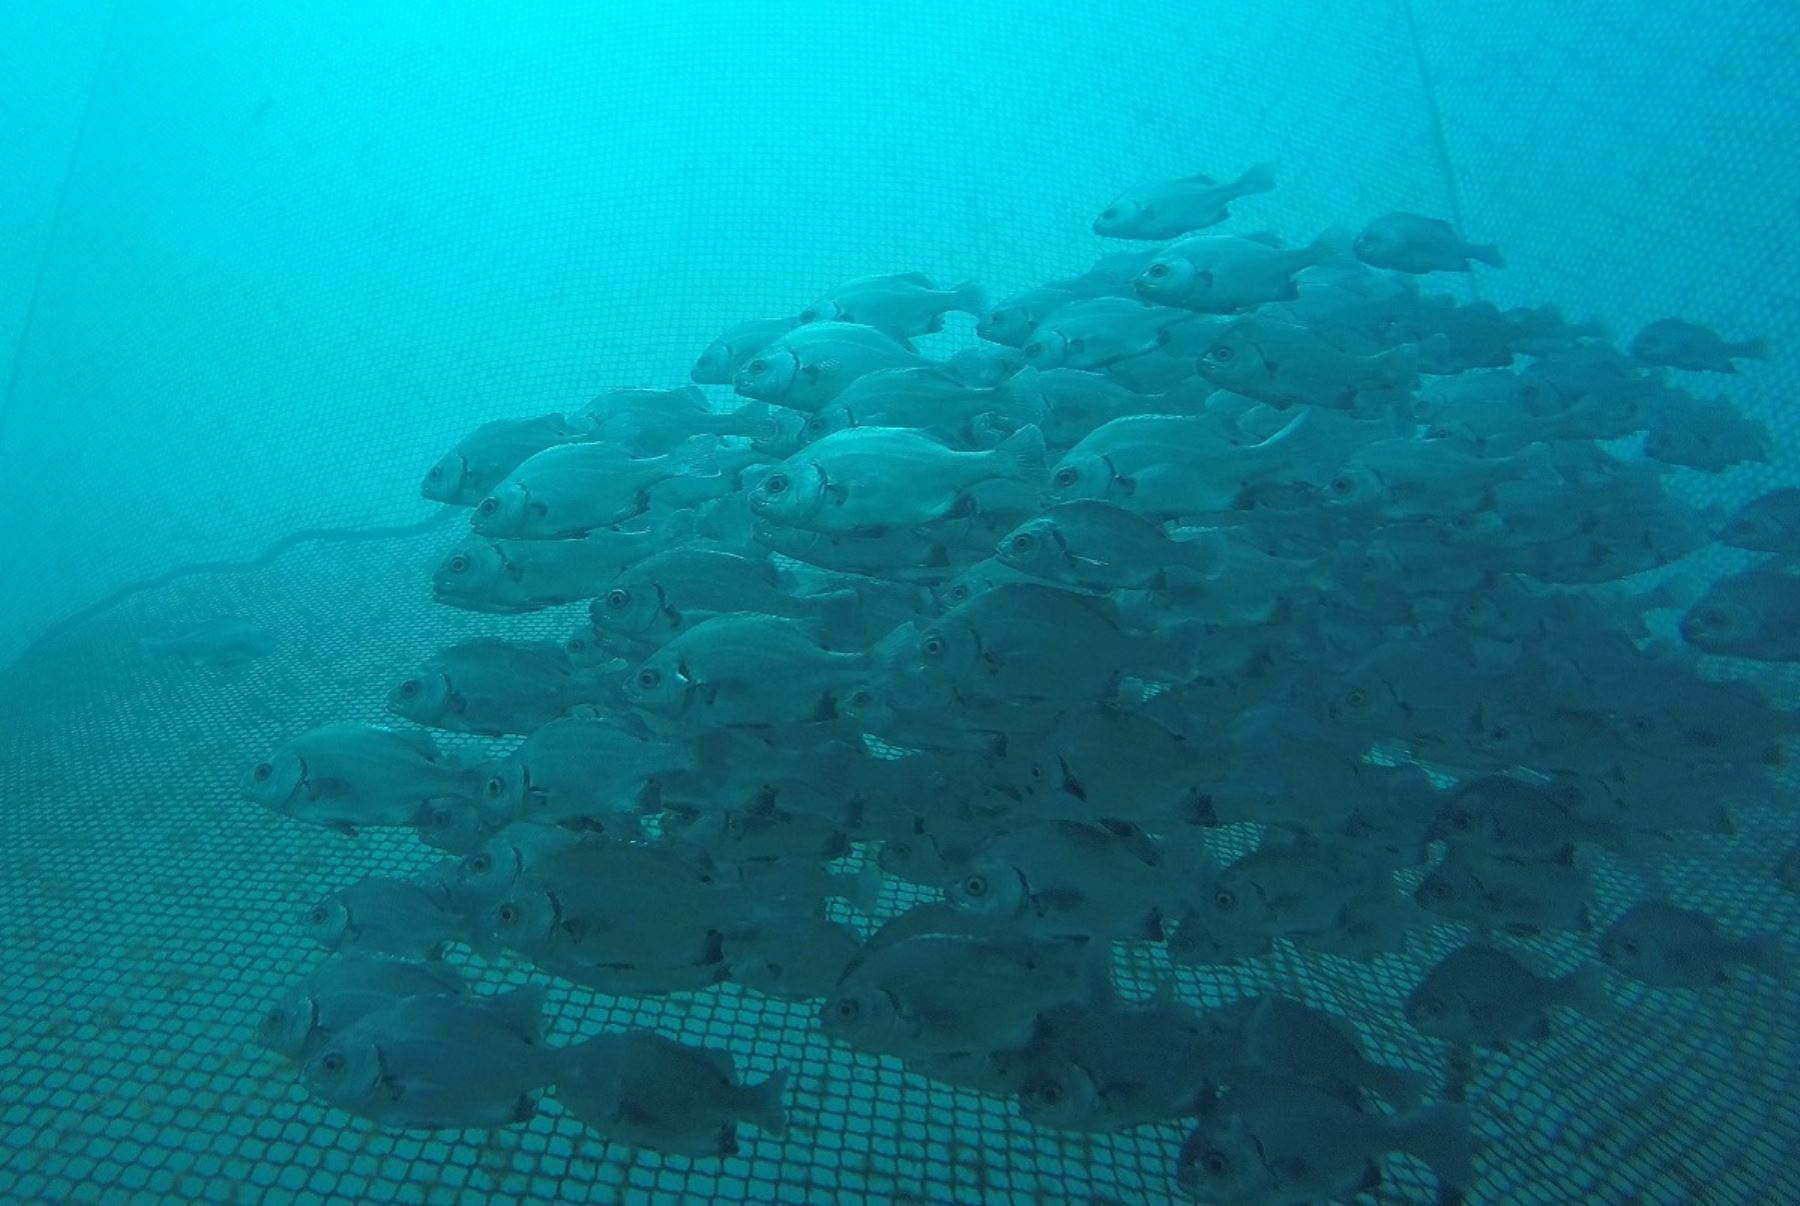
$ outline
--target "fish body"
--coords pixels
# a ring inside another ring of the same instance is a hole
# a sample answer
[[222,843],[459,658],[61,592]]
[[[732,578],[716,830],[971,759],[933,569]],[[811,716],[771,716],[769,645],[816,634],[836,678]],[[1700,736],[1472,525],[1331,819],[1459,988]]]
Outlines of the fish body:
[[189,666],[225,666],[238,665],[267,656],[276,650],[279,641],[272,631],[248,620],[235,617],[217,617],[181,624],[159,635],[141,637],[139,642],[144,651],[154,656],[174,658]]
[[546,723],[492,767],[486,781],[483,805],[492,816],[551,824],[591,817],[633,831],[644,793],[657,776],[695,769],[697,757],[689,744],[659,740],[607,716],[565,716]]
[[442,729],[488,735],[527,734],[580,703],[602,701],[607,694],[602,684],[588,676],[578,675],[561,645],[554,642],[515,642],[492,638],[477,638],[445,648],[393,688],[388,695],[389,711],[418,723]]
[[342,721],[320,727],[294,737],[244,774],[243,787],[248,797],[283,815],[352,834],[361,826],[401,826],[413,824],[422,802],[447,798],[474,798],[478,791],[475,772],[446,763],[427,733]]
[[1734,547],[1777,554],[1787,558],[1800,557],[1800,488],[1778,488],[1760,495],[1739,507],[1725,522],[1718,534],[1719,542]]
[[1774,662],[1800,661],[1800,577],[1761,566],[1715,581],[1681,620],[1680,631],[1685,641],[1707,653]]
[[1733,966],[1747,967],[1784,981],[1792,974],[1794,958],[1773,934],[1742,938],[1728,934],[1709,915],[1660,900],[1645,900],[1631,907],[1605,929],[1598,942],[1598,957],[1614,970],[1653,987],[1702,989],[1728,983]]
[[1254,313],[1241,317],[1219,332],[1197,363],[1201,374],[1218,386],[1280,406],[1307,405],[1344,409],[1354,406],[1358,392],[1376,390],[1410,391],[1418,386],[1417,354],[1410,344],[1365,357],[1341,352],[1306,327]]
[[854,630],[861,598],[851,589],[809,595],[793,591],[777,567],[766,557],[700,545],[672,547],[622,571],[590,604],[590,616],[595,629],[653,645],[661,644],[708,618],[730,612],[750,611],[818,624],[824,633],[844,635]]
[[1043,514],[1013,530],[998,543],[995,555],[1002,563],[1036,578],[1096,590],[1166,588],[1173,570],[1204,576],[1217,567],[1217,550],[1209,541],[1172,539],[1160,525],[1130,510],[1099,500],[1076,500],[1049,507]]
[[1055,368],[1098,369],[1154,351],[1165,342],[1165,332],[1184,318],[1178,311],[1148,305],[1128,297],[1102,297],[1071,302],[1040,321],[1021,350],[1028,366],[1044,370]]
[[1234,180],[1222,183],[1204,174],[1140,185],[1116,197],[1093,221],[1093,233],[1112,238],[1151,240],[1172,238],[1221,223],[1229,217],[1229,203],[1247,195],[1270,191],[1276,186],[1273,168],[1266,163],[1251,167]]
[[1034,483],[1043,470],[1043,439],[1036,427],[1026,426],[989,451],[963,453],[908,428],[854,427],[828,435],[777,466],[750,494],[751,510],[773,522],[820,531],[850,534],[923,524],[949,515],[977,484],[999,478]]
[[455,445],[426,474],[421,486],[422,497],[452,505],[473,507],[522,462],[544,449],[583,438],[588,434],[588,427],[557,412],[530,418],[501,418],[481,425]]
[[447,891],[412,881],[385,877],[368,877],[328,895],[305,914],[302,924],[310,936],[327,950],[381,953],[415,959],[439,957],[446,943],[466,940],[468,923],[455,909]]
[[961,312],[979,316],[986,308],[986,293],[976,281],[966,281],[949,289],[940,289],[921,272],[863,277],[843,283],[809,305],[799,316],[802,323],[832,322],[860,324],[876,328],[900,341],[942,330],[944,313]]
[[1419,904],[1436,913],[1484,931],[1499,928],[1516,935],[1531,936],[1546,930],[1590,931],[1588,902],[1593,888],[1586,874],[1570,861],[1562,862],[1513,858],[1452,848],[1444,860],[1425,877],[1414,895]]
[[364,954],[348,954],[325,960],[300,980],[260,1018],[255,1037],[256,1043],[295,1061],[303,1061],[330,1038],[369,1013],[402,998],[424,995],[466,993],[468,988],[454,966],[441,960],[411,961]]
[[1273,1077],[1257,1077],[1232,1084],[1183,1144],[1176,1163],[1175,1181],[1187,1192],[1216,1206],[1288,1206],[1299,1201],[1348,1200],[1378,1180],[1380,1157],[1396,1150],[1419,1158],[1436,1173],[1444,1200],[1453,1200],[1474,1183],[1473,1144],[1469,1111],[1457,1104],[1439,1104],[1406,1114],[1386,1115],[1366,1112],[1314,1086]]
[[579,538],[563,540],[488,539],[472,533],[451,550],[432,574],[433,596],[438,602],[472,611],[500,614],[528,612],[594,597],[619,570],[660,550],[691,529],[691,518],[665,517],[657,521],[596,529]]
[[1357,235],[1352,245],[1357,258],[1374,267],[1416,274],[1438,271],[1469,271],[1471,259],[1498,269],[1505,266],[1504,256],[1492,244],[1476,244],[1464,241],[1451,224],[1443,220],[1405,212],[1394,212],[1376,219]]
[[1742,358],[1765,359],[1770,355],[1767,340],[1759,338],[1742,341],[1728,340],[1706,326],[1677,318],[1666,318],[1648,324],[1632,339],[1630,354],[1644,363],[1691,371],[1737,372],[1735,360]]
[[946,897],[957,906],[1030,934],[1161,939],[1163,911],[1179,892],[1176,875],[1160,851],[1141,833],[1119,834],[1096,826],[1067,821],[1049,821],[1012,829],[983,844],[973,854],[963,874],[946,888]]
[[775,405],[810,413],[828,404],[854,381],[871,372],[891,368],[929,366],[929,361],[874,327],[842,322],[820,322],[803,325],[771,342],[742,365],[732,379],[737,393]]
[[1139,297],[1151,303],[1211,314],[1228,314],[1265,304],[1299,297],[1294,275],[1346,252],[1348,237],[1344,231],[1326,231],[1312,243],[1302,248],[1278,248],[1256,239],[1204,236],[1173,243],[1142,272],[1134,284]]
[[301,1077],[312,1092],[335,1106],[389,1128],[418,1129],[492,1128],[527,1119],[535,1112],[534,1093],[556,1075],[556,1059],[544,1043],[542,1024],[543,987],[533,986],[490,997],[450,994],[407,997],[370,1012],[329,1039],[306,1063]]
[[797,317],[745,321],[728,328],[712,341],[700,354],[690,372],[691,380],[699,384],[730,385],[741,367],[765,347],[801,324]]
[[980,448],[988,433],[1004,427],[1009,432],[1041,418],[1043,409],[998,386],[971,387],[938,368],[902,368],[876,371],[852,383],[829,405],[812,415],[805,431],[813,441],[848,427],[880,427],[913,429],[962,449]]
[[829,996],[863,946],[860,934],[845,924],[815,916],[778,916],[726,927],[722,935],[722,951],[732,982],[765,995],[793,1002],[821,999]]
[[686,1045],[646,1030],[624,1030],[600,1034],[564,1050],[556,1077],[556,1097],[566,1110],[604,1140],[675,1155],[706,1159],[737,1154],[736,1124],[747,1121],[774,1139],[785,1135],[786,1119],[782,1101],[788,1076],[781,1072],[755,1085],[738,1083],[734,1057],[724,1049]]
[[594,399],[583,412],[591,425],[585,439],[616,444],[637,457],[653,457],[672,452],[695,436],[767,438],[775,432],[766,405],[754,402],[733,411],[715,411],[701,390],[692,385],[675,389],[631,388],[615,389]]
[[575,538],[632,518],[647,509],[646,491],[660,481],[703,470],[710,447],[703,440],[680,452],[650,457],[632,457],[618,444],[607,442],[561,444],[534,455],[512,471],[473,510],[471,522],[476,534],[496,538],[541,540]]
[[1607,1017],[1611,1007],[1597,964],[1587,964],[1560,978],[1542,978],[1509,953],[1490,946],[1474,944],[1456,950],[1430,969],[1404,1002],[1403,1011],[1408,1021],[1420,1032],[1459,1047],[1502,1046],[1509,1042],[1538,1040],[1551,1035],[1550,1008],[1571,1007],[1590,1016]]

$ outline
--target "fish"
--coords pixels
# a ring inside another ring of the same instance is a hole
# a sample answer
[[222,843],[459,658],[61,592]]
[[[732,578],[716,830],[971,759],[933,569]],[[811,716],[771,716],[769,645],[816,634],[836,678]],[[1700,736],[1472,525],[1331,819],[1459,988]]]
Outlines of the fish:
[[1566,1006],[1593,1018],[1609,1019],[1615,1011],[1599,964],[1586,963],[1558,979],[1541,977],[1509,952],[1480,943],[1458,948],[1431,968],[1408,995],[1402,1010],[1407,1021],[1420,1032],[1460,1048],[1483,1046],[1502,1049],[1510,1042],[1543,1040],[1552,1034],[1549,1009]]
[[731,385],[736,374],[746,362],[771,343],[801,325],[798,316],[740,322],[726,329],[701,352],[690,371],[690,378],[697,384]]
[[1043,472],[1045,448],[1039,429],[1028,424],[989,451],[961,452],[906,428],[856,427],[832,433],[784,461],[764,478],[748,496],[753,512],[773,522],[825,532],[853,534],[924,524],[953,514],[974,485],[998,478],[1034,483]]
[[854,640],[862,611],[860,594],[854,589],[802,593],[768,557],[697,544],[671,547],[621,571],[590,604],[589,615],[595,629],[657,646],[714,615],[745,611],[789,617],[815,626],[830,641]]
[[468,922],[454,907],[447,892],[408,880],[372,875],[328,895],[305,914],[301,923],[311,938],[327,950],[381,953],[414,959],[440,959],[447,943],[467,940]]
[[658,776],[697,769],[697,754],[688,743],[660,740],[613,716],[573,716],[559,718],[542,725],[514,750],[491,765],[483,791],[483,807],[494,817],[551,824],[594,818],[610,832],[636,833],[644,795]]
[[353,722],[338,722],[314,728],[291,739],[245,772],[241,785],[247,797],[280,814],[353,836],[361,826],[406,826],[414,823],[421,802],[443,799],[473,799],[479,794],[479,771],[454,765],[444,759],[428,734]]
[[1106,998],[1111,994],[1110,958],[1104,946],[1081,939],[1034,940],[1011,936],[979,936],[926,933],[878,946],[872,942],[819,1009],[820,1028],[827,1038],[865,1052],[911,1058],[976,1052],[1020,1045],[1030,1038],[1037,1015],[1056,1006]]
[[1450,790],[1426,836],[1447,841],[1454,849],[1500,858],[1552,862],[1565,859],[1576,842],[1591,843],[1626,854],[1636,848],[1628,831],[1610,819],[1594,819],[1570,813],[1544,785],[1496,774],[1469,778]]
[[1042,319],[1021,349],[1027,365],[1042,370],[1064,367],[1076,369],[1101,368],[1154,351],[1166,341],[1168,329],[1187,319],[1181,312],[1148,305],[1131,297],[1101,297],[1071,302]]
[[756,1084],[739,1083],[735,1058],[725,1049],[684,1044],[647,1030],[629,1029],[599,1034],[562,1050],[555,1080],[556,1098],[567,1112],[604,1140],[668,1154],[697,1158],[714,1158],[738,1154],[737,1124],[748,1122],[775,1140],[785,1136],[787,1123],[783,1102],[789,1074],[781,1071]]
[[1043,406],[1000,386],[972,387],[939,367],[890,369],[873,372],[850,384],[832,403],[810,416],[804,433],[812,441],[848,427],[906,428],[926,434],[962,451],[985,448],[991,434],[1006,435],[1042,418]]
[[580,537],[633,518],[648,509],[645,492],[659,482],[684,475],[717,475],[710,440],[699,439],[679,450],[661,456],[634,457],[612,442],[561,444],[536,454],[518,466],[473,508],[471,524],[477,534],[493,538],[541,540]]
[[1229,314],[1265,304],[1298,298],[1295,275],[1346,253],[1349,233],[1333,228],[1304,247],[1288,249],[1272,246],[1257,238],[1203,236],[1174,242],[1146,267],[1133,284],[1137,295],[1147,302],[1210,314]]
[[1051,449],[1067,449],[1109,420],[1139,413],[1192,415],[1201,413],[1207,396],[1212,392],[1210,384],[1199,380],[1199,387],[1189,384],[1158,395],[1139,393],[1100,371],[1066,368],[1040,369],[1026,364],[999,386],[1000,392],[1017,400],[1017,404],[1044,415],[1039,424]]
[[1774,933],[1741,938],[1728,934],[1710,915],[1662,900],[1644,900],[1630,907],[1609,925],[1598,940],[1597,955],[1603,963],[1624,975],[1652,987],[1703,989],[1730,983],[1732,967],[1746,967],[1785,982],[1791,978],[1797,961]]
[[1079,818],[1098,817],[1138,824],[1154,830],[1213,822],[1211,788],[1241,777],[1240,751],[1230,744],[1197,737],[1141,709],[1103,702],[1066,710],[1045,735],[1030,763],[1024,801],[1038,814]]
[[1800,577],[1764,566],[1759,566],[1715,581],[1680,621],[1680,634],[1688,643],[1709,654],[1775,662],[1800,661]]
[[943,330],[943,314],[956,311],[978,316],[987,309],[986,292],[978,282],[966,281],[942,291],[922,273],[910,272],[901,274],[868,276],[843,283],[810,304],[799,316],[801,323],[836,322],[873,326],[900,341]]
[[742,365],[732,379],[738,394],[802,412],[814,412],[833,401],[849,384],[869,373],[883,369],[929,366],[930,361],[873,327],[841,322],[820,322],[803,325],[773,341]]
[[1685,398],[1682,402],[1661,407],[1650,421],[1643,446],[1644,455],[1656,461],[1716,473],[1744,463],[1767,463],[1774,440],[1766,424],[1749,418],[1724,399]]
[[436,1130],[497,1127],[526,1120],[535,1114],[535,1092],[551,1082],[558,1070],[558,1060],[544,1041],[542,1013],[545,991],[539,984],[488,997],[444,993],[405,997],[366,1014],[335,1034],[306,1062],[301,1076],[309,1090],[330,1104],[388,1128]]
[[891,655],[884,646],[856,652],[824,649],[804,625],[787,617],[732,612],[707,619],[669,641],[627,675],[625,692],[636,708],[648,713],[708,725],[801,723],[821,718],[826,694],[835,688],[856,683],[878,670]]
[[1410,391],[1418,387],[1418,353],[1414,345],[1404,345],[1365,357],[1340,352],[1306,327],[1253,312],[1235,320],[1216,335],[1197,363],[1200,374],[1217,386],[1262,400],[1279,407],[1306,405],[1350,409],[1363,391]]
[[1211,1105],[1224,1067],[1198,1015],[1165,989],[1142,1006],[1110,1001],[1096,1006],[1063,1006],[1042,1016],[1030,1042],[1015,1061],[1024,1067],[1015,1092],[1021,1116],[1035,1125],[1090,1132],[1113,1132],[1201,1113]]
[[273,654],[279,648],[279,640],[273,631],[246,619],[226,616],[179,623],[154,635],[139,637],[139,647],[152,656],[173,658],[189,666],[219,667],[241,665]]
[[1454,849],[1424,878],[1414,896],[1420,905],[1443,916],[1472,925],[1480,932],[1498,928],[1519,936],[1533,936],[1545,930],[1591,931],[1589,908],[1592,886],[1586,874],[1571,862],[1520,859]]
[[421,485],[421,495],[426,499],[463,507],[474,507],[503,479],[528,458],[545,449],[585,438],[591,433],[589,427],[558,412],[527,418],[503,418],[484,423],[468,434],[427,471]]
[[861,934],[844,923],[811,916],[776,916],[740,925],[727,924],[721,935],[722,953],[732,982],[759,993],[794,1003],[828,997],[863,947]]
[[1632,356],[1646,364],[1692,371],[1736,373],[1736,359],[1767,359],[1770,353],[1767,339],[1761,337],[1742,341],[1730,341],[1706,326],[1678,318],[1666,318],[1650,322],[1634,336],[1629,349]]
[[1283,840],[1266,836],[1263,845],[1216,872],[1205,914],[1218,926],[1272,935],[1314,934],[1337,927],[1350,915],[1365,906],[1392,906],[1395,896],[1391,862],[1384,854],[1329,840]]
[[1716,537],[1720,543],[1733,547],[1777,554],[1784,558],[1800,558],[1800,488],[1778,488],[1761,494],[1740,506],[1721,526]]
[[1401,211],[1387,214],[1373,220],[1355,237],[1352,247],[1358,259],[1374,267],[1415,274],[1443,271],[1466,272],[1471,270],[1470,260],[1495,268],[1505,268],[1505,258],[1493,244],[1477,244],[1463,240],[1452,225],[1444,220]]
[[670,454],[694,437],[742,437],[753,440],[771,438],[775,433],[767,405],[756,401],[732,411],[714,411],[701,389],[691,385],[674,389],[618,388],[601,395],[590,402],[583,412],[591,425],[586,439],[612,443],[641,458]]
[[1361,1110],[1316,1087],[1274,1077],[1257,1077],[1232,1084],[1183,1143],[1176,1161],[1175,1181],[1188,1193],[1218,1206],[1284,1206],[1293,1202],[1351,1198],[1379,1183],[1379,1160],[1386,1152],[1401,1151],[1422,1161],[1438,1176],[1440,1200],[1455,1200],[1474,1183],[1472,1123],[1465,1106],[1445,1102],[1402,1114],[1375,1114]]
[[1048,936],[1083,935],[1095,938],[1139,938],[1158,942],[1163,936],[1163,913],[1180,899],[1188,869],[1178,866],[1141,831],[1120,833],[1097,826],[1068,821],[1047,821],[1012,829],[983,843],[973,853],[963,873],[945,890],[946,899],[959,908],[1008,924],[1017,932]]
[[1272,165],[1258,163],[1230,182],[1221,183],[1203,174],[1137,186],[1116,197],[1092,222],[1093,233],[1106,237],[1149,240],[1172,238],[1218,224],[1230,217],[1228,204],[1245,196],[1271,191],[1277,186]]
[[604,703],[609,693],[603,682],[577,673],[563,647],[554,641],[517,642],[491,638],[476,638],[446,647],[389,690],[388,711],[425,726],[491,736],[529,733],[580,703]]
[[1345,1017],[1315,1009],[1288,995],[1277,992],[1243,998],[1197,1016],[1224,1067],[1241,1074],[1274,1076],[1319,1087],[1349,1104],[1359,1104],[1365,1091],[1373,1093],[1402,1113],[1418,1108],[1429,1082],[1422,1074],[1369,1061],[1354,1025]]
[[1061,307],[1084,297],[1085,293],[1077,288],[1051,284],[1026,290],[1003,299],[978,318],[975,333],[980,339],[1014,348],[1022,348],[1038,325],[1047,316]]
[[1098,500],[1079,499],[1049,507],[1044,513],[1009,532],[996,546],[995,557],[1007,566],[1044,580],[1101,591],[1166,589],[1186,576],[1207,577],[1218,568],[1219,556],[1215,543],[1200,538],[1174,539],[1160,525],[1122,507]]
[[579,843],[584,836],[572,830],[520,821],[508,824],[486,837],[477,849],[461,859],[444,886],[455,908],[467,917],[483,918],[503,900],[519,878],[549,855]]
[[411,961],[364,954],[348,954],[328,959],[311,970],[260,1017],[254,1037],[258,1045],[297,1062],[303,1062],[329,1039],[369,1013],[402,998],[424,995],[451,995],[469,992],[466,984],[456,967],[442,960]]
[[596,529],[577,539],[541,540],[489,539],[473,534],[463,539],[444,558],[432,574],[432,590],[435,601],[467,610],[497,614],[523,613],[591,598],[622,569],[669,546],[692,531],[692,514],[683,513]]

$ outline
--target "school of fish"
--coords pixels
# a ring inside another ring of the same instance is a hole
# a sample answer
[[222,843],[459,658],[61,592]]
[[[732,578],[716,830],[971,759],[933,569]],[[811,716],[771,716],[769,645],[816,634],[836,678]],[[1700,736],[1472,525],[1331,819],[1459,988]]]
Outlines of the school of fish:
[[[491,615],[579,607],[565,641],[463,640],[393,674],[390,726],[338,722],[295,735],[245,770],[246,796],[286,818],[343,832],[406,827],[446,856],[421,876],[347,882],[299,920],[328,956],[270,1007],[256,1035],[324,1102],[386,1128],[492,1128],[530,1118],[545,1090],[601,1139],[704,1160],[739,1152],[739,1125],[782,1139],[786,1071],[749,1081],[730,1052],[629,1029],[558,1044],[544,1029],[542,985],[476,995],[445,949],[514,959],[607,996],[650,997],[738,988],[811,1007],[826,1040],[958,1087],[1008,1098],[1032,1125],[1091,1134],[1175,1122],[1187,1132],[1168,1189],[1232,1206],[1335,1198],[1373,1187],[1388,1153],[1416,1156],[1452,1201],[1476,1182],[1478,1101],[1424,1068],[1546,1037],[1565,1010],[1613,1018],[1617,983],[1721,994],[1745,976],[1789,976],[1794,956],[1778,938],[1658,895],[1604,916],[1589,877],[1596,854],[1644,863],[1691,836],[1731,831],[1734,802],[1765,799],[1800,718],[1712,660],[1800,661],[1800,488],[1777,489],[1728,514],[1684,502],[1680,481],[1769,459],[1769,433],[1730,401],[1688,390],[1769,350],[1678,318],[1651,323],[1625,347],[1550,308],[1504,310],[1431,291],[1432,276],[1505,261],[1440,220],[1401,212],[1299,241],[1213,230],[1276,183],[1261,165],[1228,182],[1199,176],[1129,188],[1092,221],[1115,246],[1087,269],[1001,299],[911,272],[851,279],[784,317],[736,322],[697,355],[687,385],[612,389],[578,411],[493,420],[468,433],[424,475],[423,497],[467,510],[470,528],[429,576],[441,604]],[[1174,973],[1146,1000],[1119,990],[1119,948],[1154,945],[1174,967],[1238,964],[1278,952],[1368,962],[1444,925],[1465,935],[1404,997],[1413,1068],[1371,1056],[1353,1018],[1277,990],[1206,1009],[1182,999]],[[1679,563],[1716,542],[1761,558],[1730,576],[1698,582]],[[1572,933],[1589,958],[1553,972],[1532,943]],[[490,739],[489,761],[446,753],[431,730]],[[962,314],[977,336],[947,355],[920,348]],[[929,899],[883,912],[883,884],[897,879]],[[1800,851],[1765,872],[1800,891]]]

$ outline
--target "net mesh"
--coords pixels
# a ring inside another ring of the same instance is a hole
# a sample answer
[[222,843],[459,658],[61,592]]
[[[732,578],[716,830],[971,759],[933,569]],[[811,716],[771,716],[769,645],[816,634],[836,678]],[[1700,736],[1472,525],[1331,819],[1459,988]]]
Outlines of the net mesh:
[[[486,6],[297,8],[245,17],[218,5],[119,2],[4,18],[57,52],[0,98],[52,116],[26,149],[46,183],[4,251],[42,277],[0,299],[18,340],[0,458],[2,656],[114,584],[186,559],[246,556],[298,527],[417,519],[419,471],[476,421],[572,406],[608,384],[677,382],[697,349],[729,321],[790,310],[838,278],[906,267],[1010,290],[1079,267],[1097,251],[1085,220],[1122,182],[1272,159],[1285,178],[1258,216],[1292,238],[1399,207],[1441,212],[1446,196],[1400,6],[1168,5],[1104,15],[1086,5],[917,5],[877,15],[848,5],[546,6],[531,22]],[[135,596],[32,649],[0,679],[0,1037],[0,1200],[682,1200],[1140,1203],[1171,1200],[1177,1125],[1089,1140],[1026,1126],[1005,1106],[824,1043],[810,1012],[730,987],[650,1003],[553,984],[548,1012],[557,1042],[627,1023],[734,1049],[749,1076],[794,1069],[794,1133],[781,1143],[748,1133],[742,1156],[706,1165],[599,1144],[550,1100],[532,1123],[487,1134],[383,1135],[326,1110],[247,1040],[263,1007],[317,957],[297,923],[302,908],[361,874],[409,874],[436,857],[408,837],[343,838],[280,821],[237,797],[243,763],[284,736],[333,719],[381,720],[392,679],[451,639],[567,634],[580,611],[481,617],[432,605],[425,580],[453,532],[301,548],[251,572],[188,578]],[[1799,347],[1791,205],[1800,15],[1779,4],[1605,3],[1420,12],[1426,76],[1441,102],[1470,234],[1503,243],[1512,266],[1480,283],[1501,304],[1555,302],[1624,330],[1674,311]],[[1725,992],[1681,993],[1613,985],[1618,1013],[1596,1021],[1560,1011],[1552,1038],[1483,1056],[1470,1073],[1482,1147],[1474,1201],[1754,1202],[1800,1199],[1800,1015],[1792,988],[1750,977]],[[1195,1004],[1278,986],[1356,1020],[1374,1057],[1440,1076],[1444,1055],[1400,1022],[1398,1001],[1460,934],[1445,927],[1369,964],[1283,951],[1233,968],[1169,969],[1159,948],[1121,948],[1121,984],[1140,997],[1170,974]],[[1795,829],[1786,805],[1734,811],[1734,835],[1691,835],[1655,865],[1657,888],[1747,931],[1797,932],[1800,915],[1767,872]],[[212,670],[144,659],[136,637],[161,623],[239,614],[282,634],[278,655]],[[1792,473],[1792,357],[1732,381],[1737,403],[1770,422],[1780,450],[1769,465],[1691,481],[1694,494],[1732,502]],[[1610,916],[1649,888],[1641,868],[1599,857],[1595,916]],[[1430,1174],[1394,1156],[1379,1192],[1386,1201],[1428,1198]],[[1540,971],[1574,967],[1591,939],[1529,943]],[[503,962],[469,964],[484,991],[541,976]],[[912,902],[890,884],[884,915]]]

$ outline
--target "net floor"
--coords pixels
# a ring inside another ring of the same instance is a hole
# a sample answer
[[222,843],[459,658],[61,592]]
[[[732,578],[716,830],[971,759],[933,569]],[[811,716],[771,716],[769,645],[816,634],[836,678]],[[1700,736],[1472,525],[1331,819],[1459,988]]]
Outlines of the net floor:
[[[240,772],[283,736],[332,719],[383,720],[387,687],[442,644],[472,635],[567,635],[582,621],[579,607],[523,617],[475,616],[431,603],[427,574],[455,533],[296,550],[257,573],[188,579],[135,598],[36,649],[0,680],[0,1176],[0,1201],[625,1202],[1157,1203],[1180,1200],[1170,1173],[1184,1130],[1176,1124],[1094,1139],[1029,1127],[1004,1102],[946,1088],[821,1039],[810,1006],[790,1006],[727,986],[659,1001],[622,1000],[552,983],[547,1012],[554,1043],[629,1024],[734,1050],[746,1077],[792,1068],[791,1129],[783,1141],[743,1131],[739,1156],[701,1163],[600,1143],[547,1098],[535,1120],[491,1133],[386,1134],[307,1098],[290,1066],[249,1041],[262,1010],[321,955],[300,930],[299,915],[325,893],[367,874],[407,874],[440,857],[406,834],[339,835],[281,819],[238,797]],[[1759,976],[1710,993],[1655,991],[1610,978],[1618,1015],[1599,1023],[1559,1010],[1551,1039],[1479,1056],[1466,1088],[1482,1144],[1471,1202],[1800,1202],[1800,991]],[[1418,930],[1406,950],[1369,964],[1284,952],[1228,968],[1170,971],[1159,947],[1121,949],[1118,972],[1126,994],[1144,995],[1171,973],[1190,1004],[1213,1004],[1276,986],[1357,1020],[1373,1057],[1441,1075],[1447,1053],[1404,1025],[1398,1003],[1432,961],[1464,940],[1462,929]],[[1689,836],[1655,868],[1659,890],[1718,915],[1730,929],[1800,933],[1800,903],[1776,889],[1768,867],[1793,838],[1790,817],[1737,813],[1733,836]],[[191,667],[145,655],[136,638],[162,623],[220,614],[242,615],[279,633],[278,653],[237,667]],[[1404,1157],[1391,1157],[1376,1198],[1394,1202],[1431,1200],[1431,1177]],[[1599,924],[1646,889],[1637,871],[1596,864]],[[486,962],[452,951],[482,991],[544,977],[521,965]],[[1583,957],[1591,938],[1519,944],[1540,969],[1564,970]],[[906,888],[889,884],[888,911],[913,903]]]

